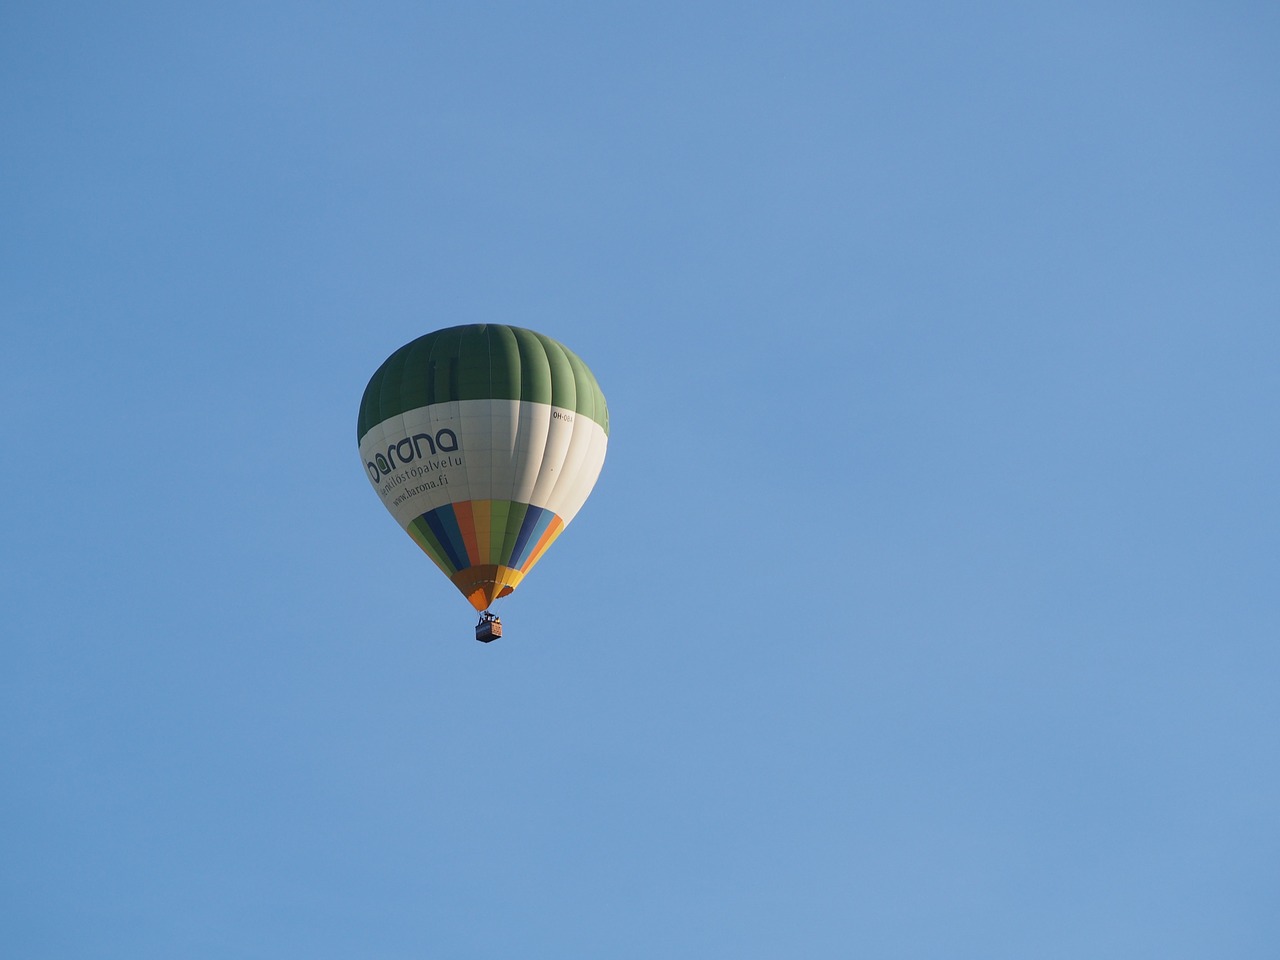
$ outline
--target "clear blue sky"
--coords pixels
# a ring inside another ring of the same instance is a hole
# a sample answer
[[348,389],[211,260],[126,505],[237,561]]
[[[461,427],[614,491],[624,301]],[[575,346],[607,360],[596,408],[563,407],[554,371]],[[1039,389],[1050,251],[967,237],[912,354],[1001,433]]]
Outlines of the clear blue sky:
[[[25,958],[1044,958],[1274,958],[1280,939],[1280,375],[1280,9],[1270,3],[59,3],[9,2],[0,14],[0,384],[4,406],[0,576],[0,953]],[[515,596],[500,606],[510,638],[485,647],[469,639],[475,614],[392,521],[369,488],[356,452],[356,407],[367,378],[390,351],[431,328],[484,320],[531,327],[566,342],[592,366],[612,406],[610,455],[591,501]]]

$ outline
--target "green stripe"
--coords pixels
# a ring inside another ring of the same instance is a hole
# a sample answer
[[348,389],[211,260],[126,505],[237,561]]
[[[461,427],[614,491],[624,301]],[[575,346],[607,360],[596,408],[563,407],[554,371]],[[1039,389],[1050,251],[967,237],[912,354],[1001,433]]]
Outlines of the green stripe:
[[512,502],[508,500],[493,500],[490,504],[490,556],[495,563],[501,562],[504,557],[502,547],[505,540],[508,520]]
[[424,519],[420,517],[411,521],[407,530],[412,539],[416,542],[423,551],[427,553],[446,574],[451,575],[457,572],[456,567],[448,558],[446,553]]
[[516,541],[529,507],[527,503],[511,501],[509,506],[502,545],[495,561],[507,565],[510,561],[515,548]]
[[519,328],[510,328],[517,340],[518,359],[521,369],[522,380],[519,397],[522,401],[551,404],[552,399],[551,371],[547,360],[546,353],[539,336],[531,331]]
[[576,383],[574,379],[572,367],[567,358],[567,351],[562,345],[547,337],[537,335],[546,353],[547,363],[550,369],[552,392],[552,405],[577,411],[576,396]]
[[475,324],[439,330],[416,339],[393,353],[371,377],[361,402],[357,430],[358,439],[383,420],[432,403],[477,399],[505,399],[549,403],[570,409],[599,423],[608,434],[609,425],[606,401],[593,374],[575,353],[551,338],[521,328],[496,324]]

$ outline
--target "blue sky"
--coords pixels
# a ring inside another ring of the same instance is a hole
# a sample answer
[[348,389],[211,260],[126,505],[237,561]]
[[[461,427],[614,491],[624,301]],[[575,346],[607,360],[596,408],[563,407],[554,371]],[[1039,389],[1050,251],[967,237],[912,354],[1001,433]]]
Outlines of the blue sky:
[[[1280,14],[1268,3],[974,4],[94,4],[10,3],[0,15],[0,297],[4,451],[0,617],[0,923],[7,952],[25,957],[510,957],[1263,958],[1280,942],[1280,604],[1276,369],[1280,355]],[[364,382],[395,347],[438,326],[489,321],[528,326],[566,342],[592,366],[611,404],[610,454],[592,500],[516,594],[500,606],[509,637],[476,645],[471,609],[385,513],[361,472],[353,426]]]

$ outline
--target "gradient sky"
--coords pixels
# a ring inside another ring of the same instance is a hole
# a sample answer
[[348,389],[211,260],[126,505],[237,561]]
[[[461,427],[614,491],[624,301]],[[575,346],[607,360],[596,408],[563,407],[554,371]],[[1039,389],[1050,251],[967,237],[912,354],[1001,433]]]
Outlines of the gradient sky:
[[[17,3],[0,10],[0,384],[4,405],[0,575],[0,953],[21,958],[1066,958],[1269,958],[1280,943],[1280,375],[1280,7],[1270,3],[334,3]],[[381,508],[356,456],[356,406],[369,375],[400,344],[441,326],[490,321],[531,327],[565,342],[592,366],[611,404],[610,455],[591,501],[515,595],[498,606],[509,636],[487,647],[469,639],[475,614]]]

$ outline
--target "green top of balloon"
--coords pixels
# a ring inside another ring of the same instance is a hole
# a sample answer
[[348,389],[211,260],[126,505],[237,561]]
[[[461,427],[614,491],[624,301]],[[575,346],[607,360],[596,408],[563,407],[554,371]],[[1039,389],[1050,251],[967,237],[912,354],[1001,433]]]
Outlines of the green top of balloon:
[[607,404],[594,376],[579,357],[559,342],[530,330],[501,324],[472,324],[439,330],[415,339],[393,353],[374,374],[366,388],[360,406],[357,430],[358,441],[376,424],[411,409],[454,400],[493,399],[522,400],[548,404],[572,410],[599,423],[608,435],[609,427]]

